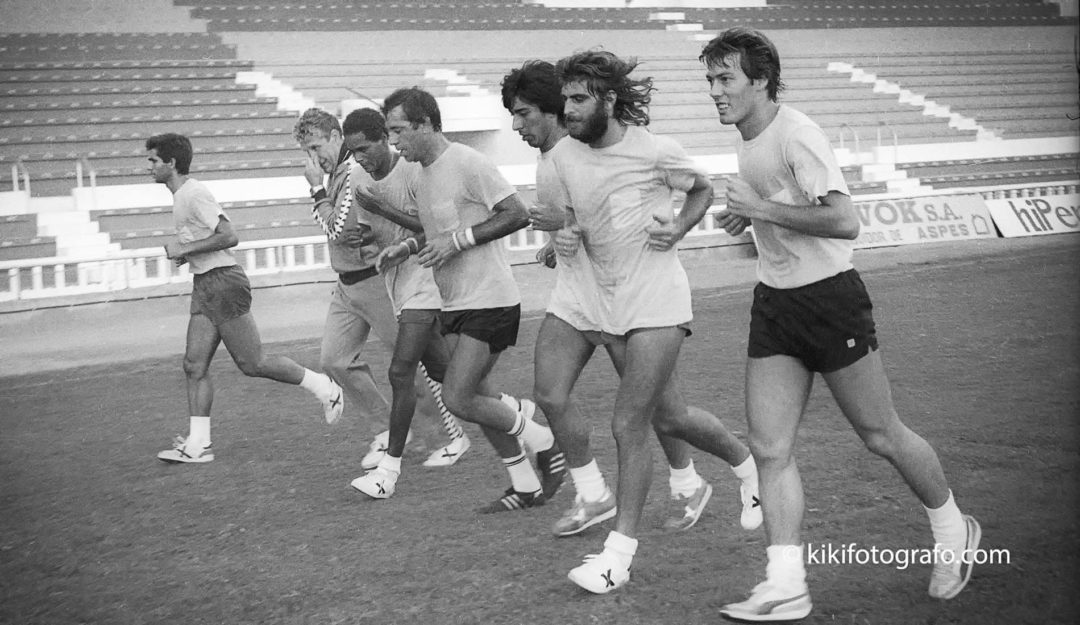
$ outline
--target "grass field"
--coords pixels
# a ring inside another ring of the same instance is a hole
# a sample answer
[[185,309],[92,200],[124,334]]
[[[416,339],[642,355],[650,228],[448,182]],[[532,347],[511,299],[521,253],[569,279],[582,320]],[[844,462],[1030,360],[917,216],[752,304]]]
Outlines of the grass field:
[[[666,471],[657,446],[653,485],[631,583],[613,595],[590,596],[565,578],[584,554],[599,550],[607,526],[565,540],[551,537],[548,529],[573,497],[568,486],[544,508],[482,517],[472,511],[505,489],[505,474],[475,427],[466,426],[476,445],[456,467],[425,470],[422,449],[410,448],[395,497],[373,502],[349,488],[365,443],[354,419],[326,427],[317,404],[300,389],[242,377],[222,350],[214,364],[217,387],[213,464],[170,467],[153,456],[185,428],[182,373],[174,357],[3,378],[0,387],[0,623],[26,625],[182,623],[217,624],[689,624],[722,622],[716,608],[744,596],[763,574],[764,534],[739,529],[737,484],[725,465],[698,452],[694,462],[717,491],[698,526],[673,536],[658,529],[666,509]],[[808,574],[816,609],[805,622],[822,624],[1073,623],[1080,621],[1078,504],[1080,384],[1079,246],[1061,237],[1007,256],[990,254],[949,263],[904,264],[863,273],[875,303],[883,351],[901,418],[937,447],[961,507],[983,523],[983,547],[1007,550],[1010,563],[978,566],[969,588],[949,603],[927,597],[928,565],[810,565]],[[890,466],[864,449],[818,380],[805,418],[798,451],[808,507],[804,537],[809,544],[903,549],[931,546],[926,515]],[[695,292],[695,335],[685,343],[679,369],[687,396],[745,437],[742,384],[749,285]],[[590,415],[599,462],[614,481],[614,447],[607,425],[612,404],[613,374],[605,356],[597,354],[575,391]],[[530,395],[536,318],[523,323],[519,345],[507,353],[496,376],[505,390]],[[295,341],[268,346],[311,365],[317,361],[317,342]],[[370,356],[375,369],[386,368],[381,349]]]

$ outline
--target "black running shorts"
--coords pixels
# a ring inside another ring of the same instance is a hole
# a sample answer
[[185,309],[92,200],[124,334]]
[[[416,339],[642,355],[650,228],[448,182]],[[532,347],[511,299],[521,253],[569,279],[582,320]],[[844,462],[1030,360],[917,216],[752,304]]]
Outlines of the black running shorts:
[[759,283],[754,290],[747,354],[751,358],[763,358],[775,355],[787,355],[798,359],[811,371],[827,373],[842,369],[856,362],[878,347],[871,303],[864,284],[856,270],[852,269],[811,284],[791,289],[777,289]]
[[250,283],[243,269],[238,265],[219,267],[193,276],[193,287],[190,310],[191,315],[201,314],[209,318],[213,325],[217,326],[250,312],[252,299]]
[[464,334],[489,345],[490,353],[498,353],[515,344],[519,328],[521,312],[520,305],[509,307],[452,311],[441,311],[440,318],[443,334]]

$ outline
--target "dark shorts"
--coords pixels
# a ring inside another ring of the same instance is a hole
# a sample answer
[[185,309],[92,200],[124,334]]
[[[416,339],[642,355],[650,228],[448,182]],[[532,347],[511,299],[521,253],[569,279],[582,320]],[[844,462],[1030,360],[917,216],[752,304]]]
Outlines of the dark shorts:
[[443,334],[462,334],[488,344],[492,354],[498,353],[515,344],[519,328],[521,312],[520,305],[509,307],[453,311],[442,311],[439,316]]
[[226,322],[244,315],[250,312],[252,299],[250,283],[243,269],[238,265],[219,267],[193,276],[193,287],[190,310],[191,315],[201,314],[209,318],[215,327]]
[[435,324],[438,320],[440,312],[438,309],[403,309],[398,316],[398,320],[399,324],[414,324],[428,326]]
[[762,358],[777,355],[787,355],[798,359],[811,371],[827,373],[842,369],[856,362],[878,347],[871,302],[861,278],[855,270],[851,269],[826,279],[801,287],[790,289],[776,289],[759,283],[754,290],[747,354],[751,358]]

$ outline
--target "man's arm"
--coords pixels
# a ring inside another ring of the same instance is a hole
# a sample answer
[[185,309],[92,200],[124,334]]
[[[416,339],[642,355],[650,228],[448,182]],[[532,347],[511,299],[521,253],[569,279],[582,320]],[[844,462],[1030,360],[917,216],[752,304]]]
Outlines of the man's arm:
[[426,267],[438,265],[464,250],[499,239],[529,225],[529,211],[516,192],[497,202],[492,208],[495,213],[484,221],[461,231],[439,236],[429,240],[420,253],[421,264]]
[[713,197],[713,190],[711,182],[703,174],[695,174],[693,186],[687,192],[683,207],[673,220],[669,221],[654,216],[655,223],[648,226],[646,230],[649,236],[648,247],[655,250],[664,251],[672,248],[702,219],[711,205]]
[[188,255],[207,253],[226,249],[236,246],[239,240],[230,222],[223,215],[218,217],[220,218],[213,234],[203,239],[182,244],[178,241],[172,241],[165,245],[165,249],[167,258],[177,260],[184,260]]
[[837,191],[830,191],[824,196],[819,198],[821,205],[794,206],[766,200],[760,197],[747,182],[734,177],[727,184],[727,211],[732,214],[751,219],[771,222],[804,234],[821,237],[853,240],[859,235],[860,223],[849,196]]
[[422,232],[423,228],[418,217],[393,208],[389,208],[385,207],[374,198],[363,192],[357,188],[355,195],[356,203],[366,211],[382,217],[396,224],[414,232]]

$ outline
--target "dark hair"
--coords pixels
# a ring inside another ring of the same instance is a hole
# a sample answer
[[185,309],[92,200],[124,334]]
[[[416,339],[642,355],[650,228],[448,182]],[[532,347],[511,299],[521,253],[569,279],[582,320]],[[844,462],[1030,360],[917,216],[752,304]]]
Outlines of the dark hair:
[[539,60],[531,60],[525,62],[520,69],[515,69],[505,76],[501,85],[502,102],[504,107],[513,114],[513,100],[517,98],[536,107],[543,113],[558,115],[559,122],[563,122],[564,104],[561,94],[561,87],[553,63]]
[[425,121],[429,121],[436,132],[442,132],[441,114],[436,99],[428,92],[415,86],[410,88],[402,88],[395,91],[385,99],[382,108],[383,114],[387,116],[394,108],[401,106],[406,119],[416,128]]
[[336,117],[324,110],[315,107],[305,110],[294,125],[294,137],[297,142],[302,142],[308,137],[317,134],[325,139],[329,139],[330,135],[333,130],[341,131],[340,123]]
[[369,108],[361,108],[352,111],[347,115],[342,124],[342,135],[349,135],[362,133],[368,141],[379,141],[387,137],[387,132],[383,115],[377,110]]
[[598,98],[603,98],[610,90],[616,94],[613,116],[619,122],[632,125],[647,125],[649,121],[648,106],[651,100],[651,94],[654,90],[650,76],[640,80],[630,79],[629,74],[639,65],[635,57],[624,60],[607,51],[584,51],[562,59],[557,63],[556,72],[562,85],[577,81],[584,82],[589,92]]
[[781,68],[779,56],[776,48],[769,38],[759,31],[744,27],[735,27],[722,32],[706,44],[698,59],[707,66],[724,66],[729,55],[738,54],[740,67],[744,74],[752,80],[767,79],[767,93],[771,101],[776,101],[779,93],[786,87],[780,78]]
[[186,136],[174,133],[164,133],[148,138],[145,143],[146,150],[155,150],[158,157],[163,162],[174,161],[176,172],[182,175],[188,175],[193,155],[193,150],[191,142]]

